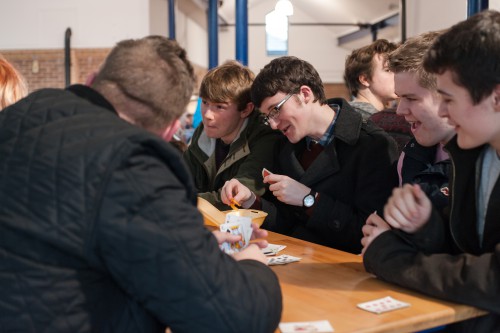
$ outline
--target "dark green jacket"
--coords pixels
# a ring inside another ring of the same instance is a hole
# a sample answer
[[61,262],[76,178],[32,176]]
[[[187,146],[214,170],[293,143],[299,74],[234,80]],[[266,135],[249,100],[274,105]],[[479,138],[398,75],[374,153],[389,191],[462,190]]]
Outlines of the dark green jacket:
[[184,158],[193,176],[199,196],[209,201],[221,210],[228,209],[227,205],[223,204],[220,199],[220,190],[226,181],[236,178],[257,195],[262,196],[266,190],[262,180],[262,168],[273,169],[273,149],[275,141],[281,137],[281,133],[273,130],[263,123],[259,112],[255,111],[248,118],[246,126],[241,132],[238,138],[232,143],[228,154],[218,170],[215,170],[215,139],[208,138],[205,134],[203,124],[198,127],[195,132],[188,150],[184,154]]

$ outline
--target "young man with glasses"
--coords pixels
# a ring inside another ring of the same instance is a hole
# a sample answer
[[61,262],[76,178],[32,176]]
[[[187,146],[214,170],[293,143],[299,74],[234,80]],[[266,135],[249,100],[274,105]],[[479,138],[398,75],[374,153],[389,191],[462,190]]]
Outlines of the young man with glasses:
[[250,88],[254,78],[253,72],[247,67],[235,61],[229,61],[209,71],[203,79],[200,88],[202,123],[194,132],[190,146],[184,154],[184,159],[188,165],[195,181],[195,185],[198,191],[198,195],[222,210],[229,207],[221,202],[219,192],[226,181],[235,178],[258,195],[263,195],[265,191],[265,186],[262,180],[261,173],[263,167],[269,167],[273,160],[273,145],[281,135],[264,124],[260,113],[256,111],[250,97]]
[[397,182],[391,166],[397,157],[397,146],[383,131],[372,123],[363,121],[361,115],[353,110],[345,100],[338,98],[327,100],[320,76],[311,64],[295,57],[282,57],[272,61],[259,72],[252,86],[252,100],[266,116],[266,120],[272,128],[280,130],[288,140],[282,140],[275,146],[273,173],[264,178],[274,196],[270,201],[253,194],[251,190],[234,179],[225,184],[221,194],[222,200],[227,203],[233,198],[240,203],[264,210],[269,214],[264,226],[268,229],[320,244],[355,253],[360,253],[361,229],[367,216],[375,210],[380,210]]

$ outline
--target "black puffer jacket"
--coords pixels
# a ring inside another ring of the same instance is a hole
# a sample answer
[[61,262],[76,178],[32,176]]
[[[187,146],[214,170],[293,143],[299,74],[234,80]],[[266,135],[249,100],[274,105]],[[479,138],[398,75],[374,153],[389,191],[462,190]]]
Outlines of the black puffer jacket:
[[281,311],[281,294],[277,278],[269,268],[258,262],[249,260],[237,262],[220,251],[213,235],[204,228],[201,216],[195,206],[195,194],[190,177],[177,151],[159,138],[121,120],[103,98],[93,90],[79,85],[70,91],[51,89],[40,90],[0,113],[0,332],[164,332],[167,325],[175,332],[273,332],[279,322]]
[[422,146],[413,138],[408,142],[404,148],[404,156],[402,170],[402,183],[408,183],[419,184],[422,189],[430,199],[435,207],[442,213],[448,205],[449,201],[449,181],[452,171],[452,167],[450,159],[443,160],[436,163],[436,154],[438,147],[437,145],[429,147]]

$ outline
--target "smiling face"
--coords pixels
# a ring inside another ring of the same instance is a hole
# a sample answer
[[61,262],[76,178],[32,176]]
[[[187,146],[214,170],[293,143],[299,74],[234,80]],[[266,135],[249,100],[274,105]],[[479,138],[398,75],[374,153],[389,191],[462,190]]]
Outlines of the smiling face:
[[[292,143],[296,143],[305,137],[310,134],[307,127],[308,121],[307,113],[304,109],[304,105],[299,102],[297,94],[293,94],[286,102],[282,104],[278,115],[269,120],[269,125],[274,129],[280,130],[287,138]],[[280,102],[284,100],[287,94],[279,92],[273,96],[265,98],[262,102],[260,109],[263,114],[268,115]]]
[[397,114],[404,116],[406,121],[410,123],[412,132],[418,143],[424,146],[432,146],[441,143],[445,143],[453,137],[454,133],[453,126],[449,125],[446,119],[440,117],[438,114],[441,98],[437,92],[427,89],[421,86],[418,81],[418,74],[410,72],[401,72],[395,74],[395,92],[400,98],[397,110]]
[[478,104],[474,105],[467,89],[455,83],[452,72],[448,70],[437,76],[437,82],[438,90],[442,96],[442,102],[439,111],[439,115],[446,118],[451,125],[455,128],[458,138],[458,144],[461,148],[466,149],[474,148],[484,144],[489,144],[495,148],[497,152],[500,152],[500,85],[489,95],[482,99]]
[[202,99],[201,107],[202,119],[205,133],[209,138],[222,139],[223,142],[227,144],[233,142],[239,132],[244,120],[251,112],[251,108],[240,112],[237,108],[236,104],[232,102],[220,103],[214,103],[208,100]]

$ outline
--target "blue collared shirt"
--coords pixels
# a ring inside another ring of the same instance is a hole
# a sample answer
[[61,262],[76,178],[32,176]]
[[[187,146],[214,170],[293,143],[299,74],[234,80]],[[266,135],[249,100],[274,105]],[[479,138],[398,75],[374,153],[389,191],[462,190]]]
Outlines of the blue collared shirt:
[[330,104],[329,106],[335,111],[335,115],[332,121],[326,131],[320,139],[319,141],[314,140],[310,137],[306,137],[306,141],[307,149],[310,150],[310,146],[311,142],[314,142],[319,144],[324,147],[331,143],[334,137],[334,126],[338,116],[340,112],[340,106],[337,104]]

